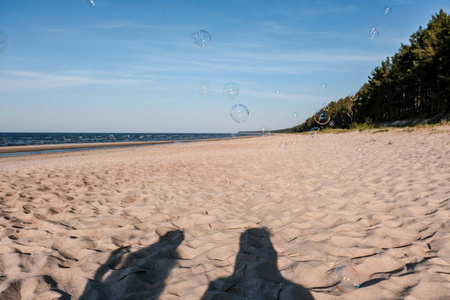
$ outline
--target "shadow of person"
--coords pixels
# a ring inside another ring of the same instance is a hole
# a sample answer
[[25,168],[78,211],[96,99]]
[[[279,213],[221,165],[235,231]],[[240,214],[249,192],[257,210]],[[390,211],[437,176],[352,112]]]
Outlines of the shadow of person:
[[234,272],[230,277],[220,278],[210,283],[209,288],[203,296],[201,300],[219,300],[256,299],[260,300],[267,299],[314,299],[309,291],[301,286],[294,283],[283,278],[277,266],[277,253],[274,249],[270,239],[270,232],[265,228],[256,228],[247,230],[240,236],[240,249],[237,255]]
[[98,269],[93,280],[89,280],[82,295],[79,300],[106,299],[158,299],[162,292],[165,286],[165,281],[174,265],[179,257],[176,248],[181,244],[184,239],[184,233],[180,230],[173,230],[160,237],[158,242],[150,246],[131,253],[130,248],[120,248],[112,252],[107,262]]

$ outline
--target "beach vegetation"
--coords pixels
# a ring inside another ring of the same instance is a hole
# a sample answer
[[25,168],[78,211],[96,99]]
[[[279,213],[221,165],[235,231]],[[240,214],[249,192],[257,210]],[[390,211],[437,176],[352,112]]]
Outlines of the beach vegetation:
[[362,131],[371,130],[375,128],[375,125],[370,123],[354,123],[351,125],[351,129],[358,130],[358,131]]
[[[401,44],[398,52],[382,61],[380,66],[375,67],[368,78],[367,82],[353,95],[349,95],[336,101],[330,102],[326,107],[335,128],[364,130],[388,126],[397,127],[414,126],[420,124],[449,124],[450,120],[450,15],[441,10],[432,16],[426,28],[421,27],[410,36],[409,45]],[[306,132],[317,126],[323,129],[329,128],[331,124],[318,125],[312,116],[303,123],[294,127],[282,130],[284,132]]]

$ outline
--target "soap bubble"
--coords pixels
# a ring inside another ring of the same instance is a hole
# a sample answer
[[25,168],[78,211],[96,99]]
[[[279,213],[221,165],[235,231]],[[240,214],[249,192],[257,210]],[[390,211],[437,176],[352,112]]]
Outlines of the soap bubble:
[[344,293],[348,293],[353,291],[359,288],[359,276],[357,271],[354,267],[347,265],[342,265],[337,267],[332,274],[332,277],[335,283],[337,288]]
[[324,108],[317,110],[314,116],[315,121],[320,125],[324,125],[328,123],[330,119],[330,114],[327,108]]
[[328,124],[330,127],[334,127],[335,123],[333,120],[330,120]]
[[233,82],[230,82],[225,85],[223,89],[223,93],[226,98],[231,100],[235,100],[238,96],[239,94],[239,88],[237,84]]
[[358,94],[357,96],[356,92],[352,92],[351,94],[350,92],[349,99],[349,100],[354,102],[354,101],[358,100]]
[[379,35],[379,33],[376,27],[371,27],[369,31],[369,36],[371,40],[372,38],[372,40],[377,38]]
[[263,148],[264,146],[260,138],[258,138],[258,144],[259,148]]
[[319,127],[315,127],[311,129],[309,133],[309,136],[312,138],[316,138],[319,134],[321,129]]
[[384,8],[384,13],[385,15],[389,15],[392,11],[392,8],[389,6],[388,6]]
[[211,89],[210,85],[207,83],[203,83],[198,87],[198,91],[200,95],[205,97],[208,96]]
[[9,47],[9,41],[8,37],[5,32],[0,31],[0,59],[6,53]]
[[231,108],[230,115],[235,122],[242,123],[246,121],[247,120],[249,116],[249,112],[247,108],[243,105],[242,104],[238,104],[236,105],[235,105]]
[[292,114],[292,118],[295,119],[297,119],[299,115],[298,112],[293,112]]
[[276,95],[279,95],[281,91],[278,89],[276,91]]
[[87,0],[87,1],[90,5],[95,6],[95,4],[94,0]]
[[268,135],[270,131],[270,130],[268,126],[264,124],[265,125],[260,125],[258,131],[260,131],[263,136],[266,135]]
[[324,90],[327,88],[327,84],[326,83],[322,83],[321,85],[321,89]]
[[208,46],[211,41],[211,36],[208,31],[202,30],[198,30],[192,34],[192,41],[196,44],[201,47],[205,47]]
[[283,150],[287,148],[287,142],[285,141],[281,141],[279,145],[279,147],[282,151]]

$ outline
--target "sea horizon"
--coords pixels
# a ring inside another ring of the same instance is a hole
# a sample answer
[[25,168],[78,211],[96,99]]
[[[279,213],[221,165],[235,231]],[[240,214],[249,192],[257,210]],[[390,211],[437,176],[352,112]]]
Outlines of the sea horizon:
[[[193,142],[205,140],[217,140],[238,137],[251,136],[255,134],[247,133],[122,133],[106,132],[102,133],[88,132],[0,132],[0,150],[0,157],[22,155],[88,150],[136,146],[148,146],[166,143],[170,143]],[[56,146],[68,145],[68,147],[58,147]]]

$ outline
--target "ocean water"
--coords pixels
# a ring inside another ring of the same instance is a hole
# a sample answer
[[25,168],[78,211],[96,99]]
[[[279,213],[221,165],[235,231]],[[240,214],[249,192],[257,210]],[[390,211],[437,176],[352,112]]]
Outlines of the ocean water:
[[[95,143],[135,142],[147,142],[186,141],[194,142],[206,139],[223,139],[237,137],[247,136],[252,134],[240,133],[236,134],[226,133],[21,133],[13,132],[15,133],[0,132],[0,147],[15,146],[40,145],[63,144],[70,144],[81,143],[92,144],[92,147],[83,149],[96,149]],[[72,149],[66,149],[62,150],[54,150],[30,152],[7,153],[1,154],[0,152],[0,157],[5,156],[11,156],[38,153],[64,152],[71,151],[77,151]]]
[[188,140],[192,141],[206,139],[218,139],[229,138],[233,136],[244,136],[249,134],[214,133],[0,133],[0,147],[9,146],[41,145],[52,144],[90,143],[103,143],[153,141],[175,141]]

